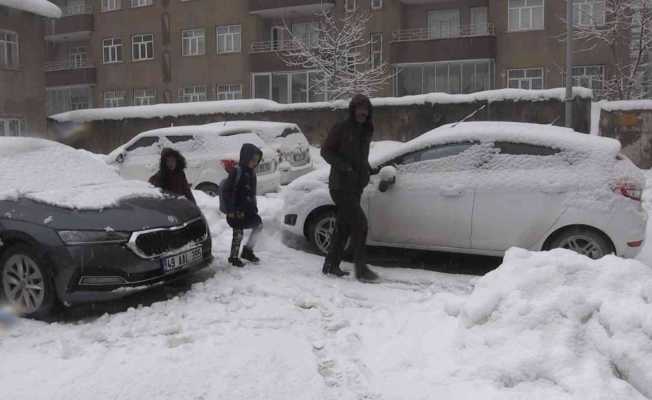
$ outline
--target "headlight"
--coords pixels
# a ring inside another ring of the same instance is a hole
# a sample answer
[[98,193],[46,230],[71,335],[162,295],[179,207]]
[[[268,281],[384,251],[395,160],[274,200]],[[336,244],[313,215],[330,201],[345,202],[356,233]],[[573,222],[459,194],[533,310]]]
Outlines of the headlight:
[[120,244],[128,242],[131,234],[126,232],[106,231],[58,231],[58,234],[62,241],[67,245],[105,244]]

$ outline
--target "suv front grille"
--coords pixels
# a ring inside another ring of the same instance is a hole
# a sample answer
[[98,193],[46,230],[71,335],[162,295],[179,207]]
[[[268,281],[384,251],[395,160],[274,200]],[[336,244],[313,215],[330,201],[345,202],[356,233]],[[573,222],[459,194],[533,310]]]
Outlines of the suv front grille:
[[176,251],[190,244],[202,241],[206,238],[208,231],[206,224],[203,219],[197,219],[181,226],[177,227],[159,229],[136,233],[134,235],[131,242],[132,248],[137,254],[146,258],[151,258]]

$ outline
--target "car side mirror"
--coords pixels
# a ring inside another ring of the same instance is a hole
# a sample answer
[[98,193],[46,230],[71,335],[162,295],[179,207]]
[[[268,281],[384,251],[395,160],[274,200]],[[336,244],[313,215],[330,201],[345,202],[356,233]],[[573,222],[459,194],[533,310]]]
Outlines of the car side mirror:
[[397,172],[396,168],[392,166],[385,166],[380,170],[379,175],[380,179],[379,190],[381,192],[385,192],[391,188],[396,182]]
[[124,162],[126,155],[125,153],[120,153],[116,158],[116,160],[115,161],[120,164]]

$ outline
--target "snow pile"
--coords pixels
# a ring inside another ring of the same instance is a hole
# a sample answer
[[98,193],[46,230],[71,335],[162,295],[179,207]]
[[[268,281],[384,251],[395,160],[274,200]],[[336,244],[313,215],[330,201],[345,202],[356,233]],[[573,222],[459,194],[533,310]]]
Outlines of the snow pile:
[[44,0],[0,0],[0,6],[4,6],[29,12],[46,17],[53,18],[59,18],[63,15],[61,9],[51,2]]
[[543,398],[622,399],[641,399],[652,396],[652,269],[640,262],[609,256],[595,261],[565,250],[557,250],[547,253],[532,253],[518,249],[508,251],[502,265],[479,280],[473,292],[461,309],[458,345],[465,376],[470,379],[486,380],[505,392],[502,398],[519,398],[527,393]]
[[627,111],[652,110],[652,100],[623,100],[625,101],[620,101],[604,102],[602,105],[602,109],[609,111]]
[[[98,120],[119,120],[133,118],[153,118],[176,117],[184,115],[227,114],[251,114],[256,113],[319,109],[348,109],[348,100],[342,100],[327,102],[280,104],[270,100],[258,99],[246,99],[242,100],[215,101],[137,106],[110,108],[102,108],[71,111],[49,116],[59,122],[84,122]],[[443,93],[433,93],[415,96],[379,98],[372,99],[372,105],[377,106],[407,106],[411,105],[511,101],[536,101],[557,100],[561,101],[566,97],[564,88],[541,90],[501,89],[462,95],[454,95]],[[573,89],[575,96],[583,98],[592,98],[592,90],[578,87]]]
[[22,197],[50,204],[77,209],[96,209],[114,206],[124,199],[136,197],[162,197],[161,192],[146,183],[137,181],[126,181],[98,158],[89,156],[88,152],[76,150],[57,143],[39,139],[19,138],[0,138],[0,200],[13,200]]

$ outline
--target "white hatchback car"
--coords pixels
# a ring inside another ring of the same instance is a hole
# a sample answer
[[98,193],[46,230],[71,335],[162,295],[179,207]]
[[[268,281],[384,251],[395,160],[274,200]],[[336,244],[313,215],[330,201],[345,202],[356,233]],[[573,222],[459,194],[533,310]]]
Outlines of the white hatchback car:
[[183,154],[187,162],[186,176],[193,188],[213,196],[217,194],[220,182],[228,175],[227,170],[238,162],[241,145],[245,143],[254,144],[262,150],[263,158],[257,168],[258,188],[259,194],[277,191],[281,185],[276,152],[264,143],[257,134],[245,129],[231,128],[218,129],[204,126],[179,126],[152,130],[141,133],[109,154],[106,159],[109,164],[116,166],[121,176],[128,179],[147,180],[158,170],[161,150],[166,147],[174,148]]
[[240,129],[251,131],[257,134],[264,142],[278,153],[280,160],[279,166],[281,179],[281,184],[287,184],[299,177],[313,171],[313,165],[310,154],[310,146],[308,140],[297,124],[285,122],[251,121],[226,121],[205,125],[219,128]]
[[[640,204],[644,178],[640,170],[619,153],[622,145],[616,140],[577,133],[569,129],[537,124],[494,122],[470,122],[444,126],[429,132],[380,156],[372,155],[371,163],[374,174],[363,195],[362,204],[369,221],[368,245],[372,245],[500,256],[512,246],[533,250],[568,248],[593,258],[612,253],[626,257],[635,257],[644,241],[647,215]],[[327,186],[329,169],[325,168],[298,179],[289,186],[285,194],[283,229],[298,235],[304,235],[323,253],[327,252],[334,227],[335,210]]]

